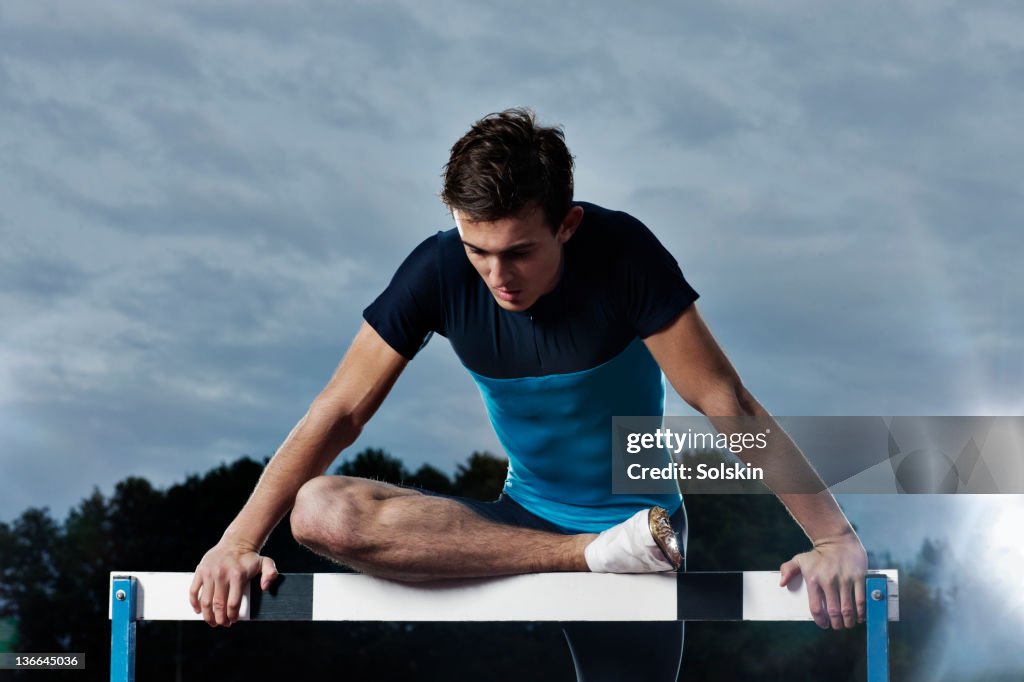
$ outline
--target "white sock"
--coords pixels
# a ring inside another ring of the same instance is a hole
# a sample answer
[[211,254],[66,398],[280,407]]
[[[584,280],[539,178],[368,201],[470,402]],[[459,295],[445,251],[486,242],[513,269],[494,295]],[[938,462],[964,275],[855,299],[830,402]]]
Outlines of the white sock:
[[585,548],[585,558],[591,572],[608,573],[640,573],[673,571],[674,567],[666,558],[651,534],[649,522],[650,509],[645,509],[638,512],[625,521],[604,531]]

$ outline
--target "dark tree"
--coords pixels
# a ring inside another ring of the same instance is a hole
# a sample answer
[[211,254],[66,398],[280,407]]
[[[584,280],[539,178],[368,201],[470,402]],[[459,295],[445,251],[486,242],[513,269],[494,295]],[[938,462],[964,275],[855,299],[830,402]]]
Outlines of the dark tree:
[[490,453],[486,452],[473,452],[465,464],[458,465],[454,482],[454,487],[456,494],[470,498],[482,500],[494,500],[501,493],[507,473],[508,465],[507,459],[497,457]]
[[47,508],[29,508],[9,526],[4,525],[0,533],[0,598],[4,615],[14,615],[19,621],[19,645],[25,651],[62,651],[60,640],[65,631],[63,622],[65,615],[56,610],[58,568],[54,560],[54,554],[62,539],[60,529],[50,516]]
[[428,464],[423,464],[415,473],[406,479],[405,483],[422,489],[438,493],[449,494],[454,491],[453,483],[448,476],[436,468]]
[[338,475],[353,476],[383,481],[395,484],[401,484],[409,477],[409,473],[400,459],[391,455],[383,449],[373,448],[368,448],[358,453],[353,459],[344,462],[335,468],[334,473]]

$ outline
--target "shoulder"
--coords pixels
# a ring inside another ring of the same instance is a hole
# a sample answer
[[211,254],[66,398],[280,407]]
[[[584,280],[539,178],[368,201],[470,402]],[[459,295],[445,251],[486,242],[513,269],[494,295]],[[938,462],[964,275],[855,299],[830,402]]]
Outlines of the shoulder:
[[609,208],[589,202],[578,201],[574,203],[584,209],[584,216],[583,220],[588,229],[592,229],[606,237],[618,237],[625,238],[631,236],[635,236],[638,231],[650,232],[646,225],[640,220],[628,212]]
[[413,248],[396,271],[395,278],[401,281],[406,280],[422,281],[431,277],[436,281],[446,273],[451,276],[453,269],[458,270],[460,265],[467,260],[462,254],[463,250],[457,229],[452,229],[440,231],[426,238]]
[[574,202],[584,209],[584,216],[578,236],[592,249],[603,250],[613,255],[616,261],[630,260],[644,257],[663,250],[661,243],[651,230],[640,220],[626,211],[611,209],[588,202]]

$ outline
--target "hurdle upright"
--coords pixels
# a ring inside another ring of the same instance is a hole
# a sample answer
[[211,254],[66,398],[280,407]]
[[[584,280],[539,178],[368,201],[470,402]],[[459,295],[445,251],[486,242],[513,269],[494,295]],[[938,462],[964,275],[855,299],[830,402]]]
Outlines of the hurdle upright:
[[[243,595],[239,620],[290,621],[504,622],[517,621],[811,621],[803,582],[780,588],[778,571],[698,572],[641,574],[540,573],[481,579],[402,583],[356,574],[282,574],[268,592],[262,592],[254,581]],[[111,650],[111,682],[135,682],[136,622],[202,620],[189,605],[187,596],[193,573],[111,572],[109,604],[112,627]],[[869,682],[888,682],[888,622],[899,620],[898,573],[894,570],[871,571],[866,578],[867,673]]]

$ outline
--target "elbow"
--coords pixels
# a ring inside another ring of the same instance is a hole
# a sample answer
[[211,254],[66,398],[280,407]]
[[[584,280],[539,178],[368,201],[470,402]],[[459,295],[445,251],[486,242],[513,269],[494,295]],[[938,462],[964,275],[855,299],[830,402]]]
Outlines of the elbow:
[[767,412],[747,389],[740,383],[737,389],[737,396],[743,416],[765,416]]
[[351,445],[361,433],[365,424],[356,411],[318,401],[315,401],[309,409],[303,421],[316,425],[327,433],[332,450],[339,451]]
[[754,416],[760,414],[760,406],[752,395],[739,380],[719,384],[706,391],[697,399],[690,403],[704,415],[709,416],[733,417],[738,416]]
[[330,427],[331,438],[332,442],[338,451],[348,447],[354,443],[362,432],[365,422],[359,420],[357,415],[350,413],[347,413],[335,418]]

